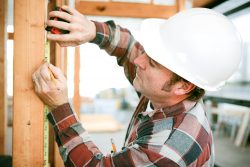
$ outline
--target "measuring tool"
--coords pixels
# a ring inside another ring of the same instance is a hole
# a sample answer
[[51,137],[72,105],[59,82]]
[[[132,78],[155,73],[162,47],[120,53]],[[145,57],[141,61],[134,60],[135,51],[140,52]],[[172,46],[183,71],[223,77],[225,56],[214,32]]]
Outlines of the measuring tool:
[[[47,105],[45,105],[44,112],[44,145],[43,143],[44,147],[44,161],[43,165],[44,167],[48,167],[50,166],[49,163],[49,123],[47,117],[48,112],[49,114],[49,109]],[[44,60],[49,63],[50,63],[50,44],[48,40],[46,40],[45,45],[45,55]]]
[[[46,167],[50,167],[49,160],[49,123],[47,117],[48,112],[49,114],[49,110],[48,106],[45,105],[44,112],[44,147],[44,161],[43,166]],[[69,31],[60,29],[53,27],[46,27],[45,29],[53,34],[65,34],[69,33]],[[44,60],[49,63],[50,63],[50,44],[48,40],[46,38],[45,45],[45,55]],[[56,17],[52,17],[51,20],[61,21],[68,22],[64,20]],[[68,11],[65,11],[59,7],[57,7],[53,10],[59,11],[66,12]],[[49,68],[49,70],[51,74],[51,79],[53,80],[55,79],[52,73]]]
[[[53,34],[67,34],[70,32],[67,30],[60,29],[53,27],[49,26],[45,28],[46,30],[51,32]],[[69,22],[65,20],[57,17],[51,17],[50,20],[60,21],[67,22],[67,23]],[[68,12],[64,10],[60,7],[57,7],[53,10],[55,11],[59,11],[68,13]]]

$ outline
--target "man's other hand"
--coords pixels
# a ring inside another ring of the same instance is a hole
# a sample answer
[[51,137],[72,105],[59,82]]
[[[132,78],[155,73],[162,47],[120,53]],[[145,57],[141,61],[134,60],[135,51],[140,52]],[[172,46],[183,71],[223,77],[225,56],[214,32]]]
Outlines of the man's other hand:
[[67,6],[62,6],[63,11],[64,10],[68,12],[58,11],[52,11],[49,13],[49,17],[58,17],[68,22],[66,22],[53,20],[49,20],[45,23],[49,26],[69,31],[69,34],[47,34],[47,38],[50,40],[58,42],[60,46],[64,47],[69,46],[76,46],[90,41],[94,39],[96,35],[96,28],[94,23],[86,18],[85,16],[78,12],[78,11]]
[[63,104],[68,102],[68,95],[67,82],[66,78],[61,70],[53,65],[48,63],[44,63],[33,73],[32,78],[35,89],[35,91],[40,98],[45,104],[49,106],[51,110],[52,110]]

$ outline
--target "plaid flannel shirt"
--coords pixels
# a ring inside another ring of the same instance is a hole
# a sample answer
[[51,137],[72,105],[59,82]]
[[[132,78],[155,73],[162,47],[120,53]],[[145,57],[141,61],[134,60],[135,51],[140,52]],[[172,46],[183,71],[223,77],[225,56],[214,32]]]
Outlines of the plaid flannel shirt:
[[[60,153],[65,165],[69,167],[96,166],[117,166],[121,167],[146,166],[168,166],[172,167],[179,166],[183,167],[188,166],[213,166],[214,162],[214,157],[212,131],[210,129],[209,123],[205,114],[202,101],[197,102],[185,101],[170,107],[159,109],[161,110],[145,111],[150,100],[143,96],[140,96],[140,101],[132,117],[126,134],[124,148],[115,154],[103,155],[91,139],[88,133],[79,121],[70,104],[65,104],[59,107],[48,114],[48,118],[54,129]],[[134,58],[141,55],[146,54],[143,48],[133,37],[128,30],[115,25],[113,21],[103,23],[95,22],[97,31],[97,36],[92,42],[99,45],[100,49],[105,49],[109,54],[116,57],[119,65],[124,67],[124,72],[131,84],[135,76],[135,67],[133,63]]]

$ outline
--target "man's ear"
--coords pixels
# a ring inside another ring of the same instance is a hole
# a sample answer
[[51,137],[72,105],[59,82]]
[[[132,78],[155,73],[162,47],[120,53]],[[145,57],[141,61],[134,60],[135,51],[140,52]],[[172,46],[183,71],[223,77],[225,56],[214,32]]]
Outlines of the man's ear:
[[177,95],[181,95],[188,94],[190,92],[196,87],[193,83],[185,81],[181,81],[177,83],[176,84],[176,85],[174,93]]

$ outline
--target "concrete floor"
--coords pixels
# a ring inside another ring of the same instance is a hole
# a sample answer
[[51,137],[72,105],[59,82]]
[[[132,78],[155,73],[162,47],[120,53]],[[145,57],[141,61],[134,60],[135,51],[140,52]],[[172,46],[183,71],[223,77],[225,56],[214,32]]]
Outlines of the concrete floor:
[[222,167],[250,167],[250,146],[248,142],[248,145],[245,147],[236,147],[230,139],[230,137],[226,136],[220,136],[218,137],[214,137],[215,145],[216,160],[216,164]]

